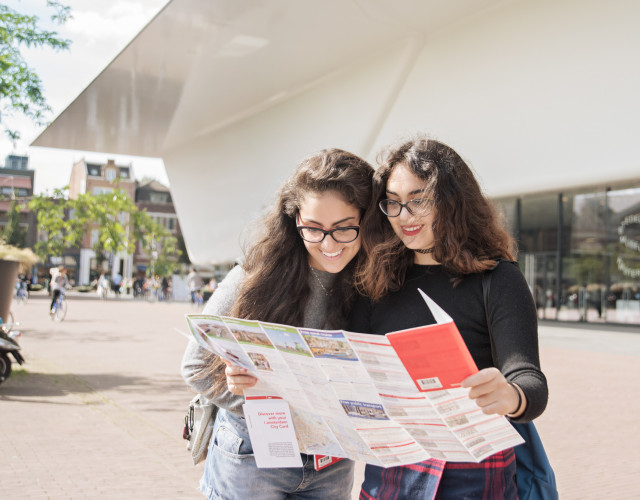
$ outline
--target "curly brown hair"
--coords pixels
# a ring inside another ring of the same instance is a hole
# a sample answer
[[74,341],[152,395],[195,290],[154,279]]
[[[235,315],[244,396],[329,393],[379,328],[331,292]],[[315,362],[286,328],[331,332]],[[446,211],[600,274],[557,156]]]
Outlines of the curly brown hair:
[[390,292],[400,289],[404,283],[406,272],[414,261],[414,251],[406,248],[394,232],[386,217],[378,207],[378,203],[386,197],[386,185],[391,173],[397,165],[404,164],[417,176],[426,181],[427,191],[434,202],[435,215],[433,227],[435,242],[433,258],[453,275],[455,284],[466,275],[483,271],[494,267],[498,258],[514,260],[517,252],[515,242],[504,227],[504,222],[492,204],[484,195],[471,169],[452,148],[441,142],[421,136],[391,146],[382,153],[379,161],[380,165],[375,174],[371,205],[361,223],[363,238],[363,247],[369,259],[357,272],[356,283],[358,290],[373,299],[378,300]]
[[[262,235],[253,241],[242,264],[245,272],[245,277],[230,315],[236,317],[297,326],[302,326],[305,308],[310,295],[308,280],[310,272],[307,249],[297,231],[296,216],[307,195],[332,191],[337,193],[349,204],[357,208],[363,217],[370,204],[374,168],[358,156],[339,149],[327,149],[319,152],[301,162],[296,170],[281,189],[276,203],[260,224]],[[331,313],[326,326],[336,328],[343,325],[357,295],[354,285],[354,270],[366,260],[362,249],[355,258],[339,273],[332,286],[328,309]],[[215,384],[214,393],[226,386],[223,362],[216,356],[213,366]]]

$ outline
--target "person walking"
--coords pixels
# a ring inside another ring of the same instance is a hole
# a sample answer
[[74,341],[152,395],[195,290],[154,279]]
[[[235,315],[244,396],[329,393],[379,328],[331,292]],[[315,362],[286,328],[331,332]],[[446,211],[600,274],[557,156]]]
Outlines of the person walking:
[[102,299],[106,299],[108,294],[109,288],[109,281],[107,277],[104,272],[101,272],[97,282],[97,295]]
[[167,276],[163,276],[161,282],[161,290],[160,299],[163,301],[168,301],[170,297],[170,281],[168,277]]
[[51,285],[52,294],[52,298],[49,309],[51,314],[55,313],[54,306],[58,298],[61,294],[65,293],[66,289],[70,287],[69,282],[67,276],[67,270],[64,266],[60,265],[58,268],[56,273]]
[[[536,307],[527,283],[515,263],[515,243],[501,224],[492,204],[483,194],[470,168],[452,148],[435,140],[419,137],[389,148],[375,175],[372,206],[363,219],[364,247],[370,256],[358,275],[358,285],[365,295],[354,306],[349,325],[349,331],[380,334],[436,323],[418,290],[424,291],[453,319],[479,371],[460,382],[486,414],[505,415],[515,422],[528,422],[539,416],[546,407],[548,395],[547,383],[539,362]],[[517,499],[515,449],[509,448],[478,463],[450,463],[434,459],[407,466],[384,468],[366,465],[360,500],[385,499]],[[484,273],[491,273],[492,283],[485,310],[483,279]]]
[[122,281],[122,276],[118,271],[113,278],[112,285],[114,293],[115,293],[116,297],[120,296]]
[[203,284],[202,278],[201,277],[194,267],[191,267],[186,280],[187,287],[190,292],[191,298],[191,302],[195,305],[197,305],[199,301],[198,295]]
[[[254,238],[242,264],[233,268],[207,303],[203,313],[254,319],[302,327],[335,329],[346,325],[347,314],[356,297],[353,281],[354,269],[362,263],[360,229],[360,221],[369,203],[373,168],[359,157],[338,149],[323,150],[304,160],[281,189],[275,205],[261,223],[262,234]],[[255,385],[256,379],[247,375],[245,370],[233,365],[228,366],[190,341],[183,358],[182,375],[192,389],[204,395],[219,407],[200,485],[201,492],[210,499],[243,500],[254,497],[264,500],[299,499],[318,499],[346,500],[350,498],[354,472],[354,462],[344,459],[319,471],[315,470],[313,456],[302,454],[303,468],[257,469],[242,409],[244,390]]]

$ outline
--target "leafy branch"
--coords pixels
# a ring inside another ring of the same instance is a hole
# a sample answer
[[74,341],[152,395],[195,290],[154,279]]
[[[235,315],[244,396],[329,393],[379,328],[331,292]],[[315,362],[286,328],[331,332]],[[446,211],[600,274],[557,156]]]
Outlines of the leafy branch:
[[[47,47],[57,51],[69,49],[71,41],[60,37],[57,32],[41,28],[39,16],[23,14],[3,4],[0,4],[0,113],[5,116],[10,116],[17,110],[40,126],[46,124],[45,116],[52,110],[44,97],[42,82],[39,76],[26,62],[21,51],[23,48],[42,47]],[[47,6],[54,10],[50,17],[53,22],[62,24],[71,18],[70,7],[64,5],[57,0],[47,0]]]

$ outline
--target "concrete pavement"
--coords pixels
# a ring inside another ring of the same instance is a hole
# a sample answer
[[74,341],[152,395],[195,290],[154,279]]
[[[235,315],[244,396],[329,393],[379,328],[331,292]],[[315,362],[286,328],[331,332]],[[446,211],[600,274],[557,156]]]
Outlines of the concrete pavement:
[[47,314],[48,303],[46,296],[34,297],[24,306],[14,306],[14,312],[23,332],[21,343],[27,363],[0,386],[0,436],[5,464],[0,470],[0,499],[78,498],[201,499],[197,486],[201,470],[192,465],[181,436],[183,415],[191,395],[179,375],[179,366],[186,339],[174,331],[175,327],[186,330],[183,314],[191,311],[187,303],[169,304],[127,300],[99,301],[69,296],[67,317],[63,323],[50,322]]
[[[23,333],[21,343],[27,363],[23,368],[14,364],[15,373],[0,387],[0,448],[5,464],[0,470],[0,499],[89,499],[94,498],[201,499],[197,486],[202,466],[192,466],[181,437],[183,413],[191,395],[179,376],[179,364],[186,341],[174,328],[186,331],[183,315],[193,311],[188,303],[167,304],[128,300],[97,301],[85,296],[70,296],[68,316],[62,324],[49,321],[46,295],[32,297],[27,305],[13,307]],[[640,409],[637,385],[640,375],[640,330],[631,328],[572,328],[547,324],[541,326],[541,359],[552,390],[549,407],[537,424],[556,472],[562,499],[637,498],[640,487],[640,440],[635,417]]]

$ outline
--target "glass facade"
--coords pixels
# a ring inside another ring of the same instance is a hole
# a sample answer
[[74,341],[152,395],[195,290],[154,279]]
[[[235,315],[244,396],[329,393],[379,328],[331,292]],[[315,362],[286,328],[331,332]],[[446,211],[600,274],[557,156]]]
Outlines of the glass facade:
[[599,186],[588,189],[549,194],[533,195],[495,200],[505,214],[508,228],[518,242],[520,266],[535,297],[540,319],[640,324],[640,181],[626,186]]

